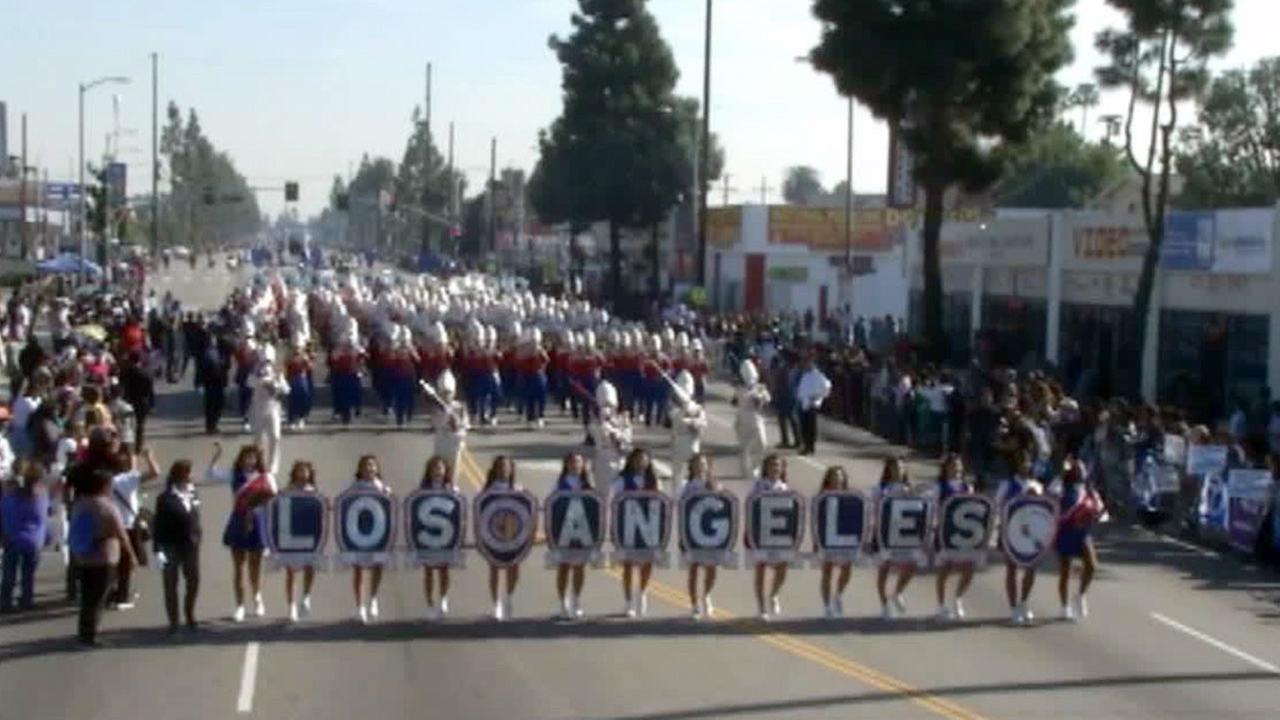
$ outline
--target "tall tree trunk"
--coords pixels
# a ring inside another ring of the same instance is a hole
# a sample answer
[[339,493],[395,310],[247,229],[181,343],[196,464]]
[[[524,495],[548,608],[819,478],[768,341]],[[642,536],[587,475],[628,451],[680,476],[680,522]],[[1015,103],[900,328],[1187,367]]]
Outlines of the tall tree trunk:
[[945,185],[935,180],[925,184],[925,207],[922,243],[923,249],[923,278],[924,282],[923,305],[924,335],[928,355],[932,360],[940,362],[946,357],[946,339],[943,327],[943,305],[941,269],[939,248],[941,227],[943,222]]
[[623,295],[621,265],[620,226],[616,221],[610,220],[609,225],[610,247],[610,293],[613,303],[613,312],[618,313],[621,307],[621,302]]

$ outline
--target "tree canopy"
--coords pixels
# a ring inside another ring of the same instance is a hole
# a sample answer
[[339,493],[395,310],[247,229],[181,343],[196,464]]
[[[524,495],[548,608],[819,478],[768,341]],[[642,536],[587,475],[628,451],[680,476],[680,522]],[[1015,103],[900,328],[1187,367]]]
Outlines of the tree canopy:
[[229,155],[217,149],[204,133],[195,109],[189,109],[185,121],[178,105],[170,101],[166,113],[166,125],[161,129],[160,152],[168,163],[169,192],[160,199],[160,237],[171,242],[199,247],[220,243],[254,233],[263,221],[256,197],[245,178],[237,170]]
[[925,193],[925,219],[923,231],[924,287],[923,317],[926,339],[935,357],[945,351],[939,242],[945,190],[955,184],[971,190],[983,189],[1000,178],[1002,144],[1021,144],[1053,118],[1061,91],[1052,76],[1073,57],[1068,35],[1072,25],[1071,0],[933,0],[927,3],[910,0],[814,0],[813,11],[822,24],[821,40],[809,56],[815,67],[832,75],[839,93],[856,98],[876,115],[902,127],[902,137],[915,155],[915,177]]
[[814,167],[802,165],[787,168],[782,187],[783,196],[786,202],[790,204],[806,206],[816,204],[828,194],[822,184],[819,172]]
[[1213,79],[1200,106],[1198,127],[1184,130],[1182,148],[1177,155],[1177,169],[1184,181],[1183,190],[1177,201],[1180,206],[1197,208],[1274,205],[1280,197],[1280,56],[1260,60],[1249,70],[1230,70]]
[[647,228],[661,221],[684,192],[689,159],[681,142],[681,111],[674,90],[678,74],[674,58],[644,0],[579,0],[579,10],[571,16],[573,31],[566,39],[554,35],[548,43],[562,65],[563,112],[539,138],[540,160],[531,196],[540,217],[551,222],[567,221],[577,225],[603,220],[610,224],[610,284],[618,301],[622,287],[620,232],[623,227]]
[[1115,148],[1086,140],[1067,123],[1058,122],[1038,133],[1026,145],[1011,150],[1003,176],[996,188],[998,206],[1032,208],[1080,208],[1122,177],[1125,169]]

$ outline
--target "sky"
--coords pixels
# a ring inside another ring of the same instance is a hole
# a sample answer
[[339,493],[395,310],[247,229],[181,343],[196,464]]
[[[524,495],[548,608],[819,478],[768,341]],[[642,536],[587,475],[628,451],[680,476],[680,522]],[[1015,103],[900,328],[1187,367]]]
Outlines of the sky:
[[[443,151],[450,121],[455,125],[455,163],[478,188],[488,173],[491,138],[497,138],[498,164],[531,170],[537,159],[536,136],[561,110],[560,68],[546,41],[553,34],[567,34],[575,0],[124,0],[105,3],[88,0],[4,0],[4,46],[0,56],[0,101],[8,102],[11,154],[17,154],[19,115],[28,114],[29,162],[46,169],[51,179],[73,178],[76,159],[77,83],[108,75],[130,76],[130,85],[97,87],[86,96],[86,155],[99,158],[113,126],[113,95],[119,95],[122,159],[130,164],[130,193],[149,189],[151,51],[158,53],[161,114],[169,100],[197,110],[207,136],[230,155],[253,187],[280,188],[287,179],[301,183],[300,212],[315,213],[326,201],[334,174],[348,175],[364,154],[401,158],[414,106],[424,103],[426,63],[433,64],[432,127]],[[845,176],[845,107],[830,78],[795,60],[816,44],[820,29],[807,0],[714,0],[711,124],[725,146],[729,202],[779,201],[784,169],[801,163],[816,167],[829,188]],[[701,0],[649,0],[681,71],[678,93],[702,96],[704,4]],[[1241,67],[1280,51],[1273,41],[1280,14],[1277,0],[1236,0],[1234,49],[1215,68]],[[887,130],[861,107],[855,114],[855,190],[882,193],[887,175]],[[1076,61],[1059,78],[1068,85],[1089,81],[1100,58],[1091,46],[1095,33],[1120,19],[1100,0],[1077,0]],[[1096,118],[1125,108],[1121,96],[1107,96],[1092,113],[1086,131],[1095,138],[1103,131]],[[261,191],[261,206],[273,215],[284,206],[281,192]],[[725,199],[723,183],[712,189],[712,205]]]

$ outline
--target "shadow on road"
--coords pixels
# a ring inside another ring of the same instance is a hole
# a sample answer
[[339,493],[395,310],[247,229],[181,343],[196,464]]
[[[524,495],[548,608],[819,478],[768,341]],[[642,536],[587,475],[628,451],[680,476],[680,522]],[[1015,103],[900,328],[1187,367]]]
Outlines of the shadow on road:
[[[501,623],[485,619],[465,618],[433,623],[411,620],[389,621],[363,625],[351,620],[289,624],[284,621],[236,624],[225,621],[204,622],[197,631],[170,635],[165,627],[133,628],[100,632],[107,650],[164,647],[242,645],[249,642],[270,643],[277,642],[298,643],[442,641],[498,640],[529,641],[566,639],[603,640],[633,637],[721,637],[784,634],[796,636],[830,636],[838,633],[869,635],[919,633],[959,633],[984,627],[1007,626],[1007,618],[981,618],[958,624],[943,625],[926,618],[886,622],[873,618],[851,618],[839,621],[803,619],[765,623],[752,619],[699,622],[684,618],[623,619],[619,614],[578,621],[560,621],[549,616],[534,616]],[[27,658],[79,651],[68,629],[67,637],[40,639],[0,645],[0,665]],[[1012,633],[1026,628],[1010,628]]]
[[767,713],[785,717],[788,712],[901,701],[914,698],[963,697],[986,694],[1005,695],[1022,692],[1072,692],[1107,687],[1129,687],[1167,684],[1258,681],[1275,682],[1277,676],[1264,672],[1243,672],[1239,673],[1201,673],[1117,676],[1056,681],[978,684],[974,685],[929,687],[906,692],[870,692],[858,694],[831,695],[801,699],[665,710],[657,713],[600,716],[595,720],[692,720],[700,718],[716,718]]

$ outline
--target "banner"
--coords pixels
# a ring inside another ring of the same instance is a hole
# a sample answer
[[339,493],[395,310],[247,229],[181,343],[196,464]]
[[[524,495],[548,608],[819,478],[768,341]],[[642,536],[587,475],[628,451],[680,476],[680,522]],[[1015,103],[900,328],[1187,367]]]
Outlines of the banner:
[[656,491],[634,491],[621,493],[614,497],[612,505],[611,532],[614,551],[611,556],[614,563],[651,563],[664,568],[668,563],[667,545],[669,541],[671,526],[671,500],[666,494]]
[[404,515],[406,543],[406,558],[412,565],[426,567],[465,567],[463,543],[466,534],[467,505],[465,499],[454,489],[420,489],[410,494],[404,501]]
[[1036,495],[1025,495],[1014,498],[1005,504],[1002,528],[1002,547],[1007,558],[1019,567],[1035,567],[1052,549],[1056,535],[1058,515],[1057,503],[1053,498]]
[[1242,274],[1266,274],[1271,272],[1273,235],[1276,211],[1270,208],[1258,209],[1240,209],[1220,210],[1215,212],[1215,227],[1213,271],[1217,273]]
[[958,494],[947,499],[940,509],[937,530],[936,557],[939,562],[967,562],[980,563],[985,561],[994,529],[996,514],[994,504],[988,496],[977,494]]
[[707,244],[715,246],[732,246],[739,243],[742,232],[742,206],[726,206],[722,207],[708,208],[706,217],[707,231]]
[[1189,447],[1187,451],[1186,471],[1190,475],[1207,475],[1211,473],[1222,473],[1226,469],[1228,454],[1228,447],[1221,445],[1204,445],[1196,444]]
[[793,564],[799,561],[799,553],[804,531],[805,502],[799,493],[790,490],[757,492],[750,495],[745,502],[746,524],[746,544],[750,561],[759,564]]
[[1225,536],[1228,529],[1228,498],[1226,482],[1222,471],[1214,470],[1203,474],[1200,489],[1200,496],[1197,512],[1197,520],[1200,530],[1219,537]]
[[395,497],[369,488],[353,487],[339,495],[335,501],[335,537],[337,541],[340,562],[345,565],[362,567],[391,564],[396,528]]
[[567,564],[574,565],[601,564],[601,550],[605,537],[605,498],[592,491],[556,491],[544,501],[544,526],[548,551],[546,561],[548,566]]
[[1187,460],[1187,441],[1183,436],[1172,433],[1165,433],[1162,451],[1163,463],[1177,467],[1185,467]]
[[854,563],[860,558],[865,539],[867,523],[867,504],[864,495],[856,490],[823,491],[811,499],[811,531],[814,542],[817,563]]
[[294,490],[286,490],[277,494],[268,504],[265,510],[268,546],[272,563],[276,567],[314,567],[323,565],[329,529],[328,500],[318,493]]
[[1253,553],[1271,501],[1273,480],[1269,470],[1232,469],[1227,476],[1227,486],[1228,506],[1227,510],[1228,540],[1231,546],[1243,552]]
[[932,519],[933,503],[926,497],[911,495],[886,495],[880,499],[876,514],[877,522],[876,536],[879,560],[883,563],[908,563],[923,564],[926,560],[926,551]]
[[709,566],[737,567],[737,558],[734,547],[738,533],[739,517],[737,498],[727,491],[705,491],[688,494],[680,500],[678,510],[680,534],[681,559],[685,565],[693,564]]
[[535,539],[537,500],[531,493],[522,489],[496,489],[483,492],[474,500],[475,532],[476,549],[492,565],[498,567],[511,567],[519,564],[531,550]]
[[1215,217],[1213,212],[1169,212],[1166,218],[1164,239],[1161,248],[1161,264],[1164,269],[1205,271],[1212,269],[1214,261]]

